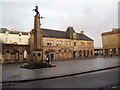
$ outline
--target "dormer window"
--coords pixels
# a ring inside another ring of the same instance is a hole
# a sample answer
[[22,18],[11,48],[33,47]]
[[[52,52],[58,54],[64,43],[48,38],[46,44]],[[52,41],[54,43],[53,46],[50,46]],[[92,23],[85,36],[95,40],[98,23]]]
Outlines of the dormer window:
[[75,33],[73,33],[73,38],[76,39],[77,39],[77,34]]

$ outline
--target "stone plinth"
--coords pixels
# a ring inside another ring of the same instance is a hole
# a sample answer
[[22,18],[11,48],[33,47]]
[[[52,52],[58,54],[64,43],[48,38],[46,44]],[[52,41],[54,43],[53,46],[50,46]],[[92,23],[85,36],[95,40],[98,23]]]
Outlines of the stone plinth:
[[43,55],[42,54],[42,50],[38,49],[39,50],[33,50],[33,58],[35,62],[39,62],[38,61],[42,62],[43,60],[42,59]]

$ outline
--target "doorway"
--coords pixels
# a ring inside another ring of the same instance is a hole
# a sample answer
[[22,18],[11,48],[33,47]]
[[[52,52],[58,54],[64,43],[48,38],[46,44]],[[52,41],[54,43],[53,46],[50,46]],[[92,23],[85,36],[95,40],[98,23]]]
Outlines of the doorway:
[[76,57],[77,52],[75,51],[73,51],[73,58],[77,58]]

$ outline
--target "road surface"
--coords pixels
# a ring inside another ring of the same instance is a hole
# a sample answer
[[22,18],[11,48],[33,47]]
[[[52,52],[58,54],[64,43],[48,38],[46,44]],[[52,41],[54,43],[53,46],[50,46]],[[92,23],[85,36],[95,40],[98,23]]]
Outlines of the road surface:
[[105,70],[92,73],[79,75],[66,77],[52,79],[46,80],[40,80],[27,82],[17,83],[5,83],[3,84],[3,88],[97,88],[106,87],[112,85],[114,85],[113,88],[116,88],[116,84],[118,83],[118,73],[120,70],[118,68],[114,68],[116,69]]

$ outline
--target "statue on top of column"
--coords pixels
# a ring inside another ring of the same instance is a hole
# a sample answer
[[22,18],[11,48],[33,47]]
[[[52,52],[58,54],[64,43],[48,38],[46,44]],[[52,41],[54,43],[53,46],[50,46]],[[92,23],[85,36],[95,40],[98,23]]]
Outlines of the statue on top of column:
[[38,6],[36,4],[35,9],[33,9],[36,13],[37,16],[40,16],[40,14],[38,10]]

